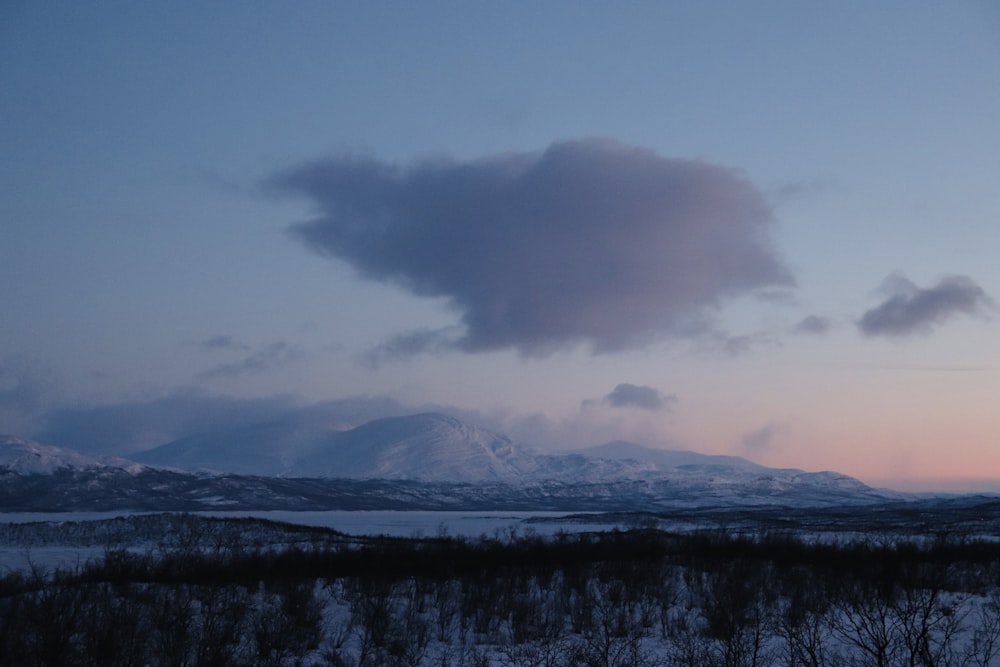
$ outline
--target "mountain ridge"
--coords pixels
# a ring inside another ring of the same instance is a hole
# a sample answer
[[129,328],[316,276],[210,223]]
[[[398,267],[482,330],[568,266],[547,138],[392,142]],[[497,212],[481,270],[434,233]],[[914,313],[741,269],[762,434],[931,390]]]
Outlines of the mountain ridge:
[[0,434],[0,470],[22,475],[33,474],[50,474],[61,469],[94,469],[113,468],[135,473],[146,467],[140,463],[119,457],[109,456],[92,456],[70,449],[48,445],[14,435]]
[[589,448],[543,453],[519,444],[505,436],[441,413],[426,412],[371,420],[353,428],[337,430],[311,424],[301,426],[292,421],[273,422],[184,438],[132,456],[142,463],[183,469],[267,476],[405,480],[466,483],[497,482],[523,483],[548,479],[579,483],[601,482],[611,479],[650,479],[672,474],[764,475],[782,471],[789,474],[813,475],[802,470],[769,468],[737,456],[709,455],[690,451],[656,449],[625,441],[615,441]]
[[[86,506],[182,509],[202,508],[369,509],[522,509],[597,510],[658,507],[855,505],[901,498],[899,494],[877,490],[841,473],[768,468],[738,457],[705,455],[694,452],[654,449],[622,441],[567,453],[538,453],[502,435],[436,412],[372,420],[354,428],[338,431],[315,424],[300,426],[291,421],[272,422],[174,441],[145,453],[137,463],[118,458],[99,458],[22,439],[0,440],[0,476],[7,487],[0,508],[71,505],[75,501]],[[39,497],[37,502],[19,497],[26,494]]]

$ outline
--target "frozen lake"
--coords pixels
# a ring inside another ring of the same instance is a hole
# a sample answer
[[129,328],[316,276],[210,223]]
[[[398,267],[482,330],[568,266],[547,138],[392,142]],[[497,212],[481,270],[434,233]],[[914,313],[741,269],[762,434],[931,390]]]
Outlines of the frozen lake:
[[[331,528],[352,535],[384,535],[398,537],[430,537],[444,533],[448,535],[470,537],[534,533],[542,535],[552,535],[560,531],[569,532],[611,530],[620,524],[602,522],[599,515],[575,515],[573,520],[561,520],[568,516],[566,512],[529,512],[367,511],[332,511],[310,512],[269,511],[252,513],[228,512],[205,513],[213,516],[234,517],[250,516],[284,522]],[[581,520],[581,516],[592,516],[593,520]]]

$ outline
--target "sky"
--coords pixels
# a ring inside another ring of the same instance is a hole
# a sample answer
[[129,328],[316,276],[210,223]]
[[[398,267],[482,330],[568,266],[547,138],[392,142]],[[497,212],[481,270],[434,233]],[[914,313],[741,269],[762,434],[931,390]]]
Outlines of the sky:
[[291,414],[319,414],[337,429],[377,417],[436,408],[498,430],[540,450],[585,447],[620,438],[655,446],[743,456],[765,465],[840,472],[899,489],[1000,489],[1000,261],[1000,6],[993,2],[507,2],[92,3],[6,1],[0,13],[0,430],[92,452],[128,454],[184,435]]

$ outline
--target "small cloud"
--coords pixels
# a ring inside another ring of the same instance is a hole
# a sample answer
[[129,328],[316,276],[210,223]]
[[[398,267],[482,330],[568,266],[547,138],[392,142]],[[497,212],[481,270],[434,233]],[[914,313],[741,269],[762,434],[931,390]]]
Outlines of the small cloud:
[[733,334],[717,331],[701,345],[702,351],[717,354],[721,353],[726,356],[735,358],[749,353],[754,350],[761,348],[782,348],[782,342],[770,332],[758,332],[747,334]]
[[814,315],[809,315],[800,321],[794,328],[795,333],[818,335],[827,333],[832,328],[832,321],[826,317]]
[[247,195],[249,190],[247,186],[215,169],[203,166],[195,166],[192,171],[192,175],[201,185],[206,186],[216,192],[243,197]]
[[994,302],[981,287],[964,275],[946,276],[935,285],[927,288],[920,288],[900,273],[889,275],[884,281],[879,291],[888,297],[879,305],[865,312],[856,325],[865,336],[905,337],[918,334],[927,334],[945,321],[959,315],[981,315],[994,308]]
[[613,390],[599,401],[587,400],[583,402],[582,407],[587,409],[599,404],[615,408],[632,408],[649,411],[661,411],[669,408],[678,400],[676,396],[664,394],[653,387],[636,385],[627,383],[620,383]]
[[270,372],[299,360],[305,356],[303,351],[297,346],[284,342],[275,342],[266,345],[238,361],[234,362],[221,364],[199,375],[200,379],[234,378]]
[[728,355],[733,357],[745,354],[758,344],[770,340],[770,338],[759,334],[748,334],[746,335],[727,336],[722,343],[723,348]]
[[200,347],[212,350],[239,350],[243,351],[251,349],[247,345],[238,342],[230,335],[218,335],[199,341],[195,341],[194,344]]

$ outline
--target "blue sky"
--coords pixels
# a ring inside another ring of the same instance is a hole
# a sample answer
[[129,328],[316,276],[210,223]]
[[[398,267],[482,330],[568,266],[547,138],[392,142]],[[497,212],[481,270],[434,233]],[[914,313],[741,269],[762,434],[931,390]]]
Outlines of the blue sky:
[[0,363],[0,430],[32,434],[64,432],[67,413],[88,424],[131,409],[136,425],[131,450],[180,433],[234,413],[205,406],[245,406],[245,412],[363,397],[378,411],[446,405],[540,446],[586,446],[619,436],[654,445],[743,455],[769,465],[838,470],[872,481],[930,488],[937,478],[1000,478],[1000,419],[994,407],[1000,374],[995,298],[1000,296],[1000,186],[1000,10],[991,2],[421,3],[12,3],[5,4],[0,29]]

